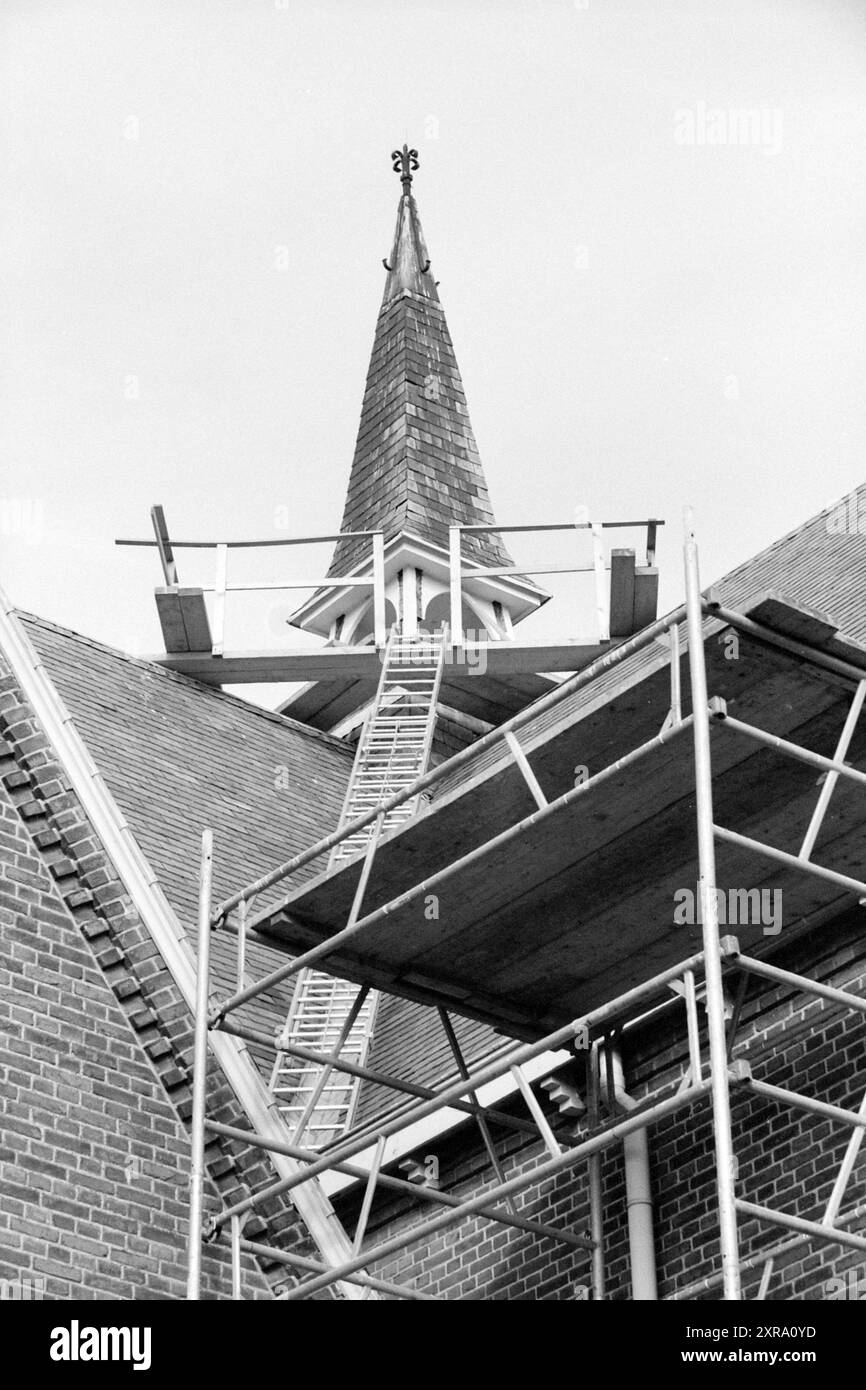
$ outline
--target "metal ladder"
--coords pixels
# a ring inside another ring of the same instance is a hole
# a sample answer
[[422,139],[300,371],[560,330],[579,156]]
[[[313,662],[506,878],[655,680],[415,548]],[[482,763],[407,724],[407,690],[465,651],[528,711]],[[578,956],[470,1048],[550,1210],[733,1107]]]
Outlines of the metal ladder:
[[[427,769],[435,726],[437,702],[445,658],[447,631],[406,640],[395,627],[383,653],[383,667],[377,692],[361,733],[340,819],[341,828],[413,783]],[[344,981],[309,968],[300,972],[283,1036],[288,1043],[329,1054],[339,1053],[362,1066],[372,1030],[377,995]],[[276,1058],[270,1088],[284,1116],[293,1126],[293,1140],[317,1148],[339,1137],[351,1125],[360,1080],[281,1051]],[[335,868],[366,849],[377,824],[373,821],[335,846],[328,867]],[[421,797],[416,795],[385,815],[379,833],[404,823],[416,813]]]
[[[375,1007],[375,998],[371,991],[362,992],[358,986],[311,969],[299,972],[283,1036],[288,1043],[326,1054],[339,1053],[353,1063],[363,1064],[370,1035]],[[280,1051],[277,1056],[271,1080],[271,1092],[292,1131],[293,1142],[317,1148],[340,1136],[351,1123],[358,1087],[356,1078]]]
[[[446,648],[445,631],[417,639],[405,639],[395,627],[384,651],[382,672],[375,700],[362,730],[341,817],[341,827],[374,808],[384,800],[412,784],[427,768],[436,720],[436,708]],[[335,846],[330,861],[332,867],[365,849],[374,830],[374,821]],[[420,797],[414,797],[388,812],[382,823],[382,832],[403,823],[416,813]]]

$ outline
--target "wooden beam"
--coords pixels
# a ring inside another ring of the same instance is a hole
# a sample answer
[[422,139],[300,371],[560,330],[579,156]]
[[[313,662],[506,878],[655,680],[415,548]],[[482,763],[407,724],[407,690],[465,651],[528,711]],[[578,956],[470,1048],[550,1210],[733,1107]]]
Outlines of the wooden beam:
[[610,634],[612,638],[630,636],[634,631],[635,573],[635,553],[633,549],[614,549],[611,554],[610,611]]
[[636,633],[656,619],[658,606],[658,591],[659,573],[657,567],[637,567],[635,571],[634,608],[632,632]]
[[[285,651],[229,652],[220,657],[208,650],[182,652],[174,651],[152,658],[162,665],[213,685],[341,680],[348,678],[373,678],[382,670],[379,656],[374,647],[343,648],[328,646]],[[589,644],[562,640],[554,644],[506,642],[479,643],[458,650],[454,661],[446,661],[445,678],[451,672],[482,680],[485,674],[496,676],[557,671],[576,671],[587,665],[608,649],[608,644]]]
[[491,731],[496,725],[488,721],[480,719],[439,701],[437,705],[437,715],[479,737]]
[[837,632],[838,624],[828,613],[811,608],[796,601],[788,599],[778,591],[769,589],[742,605],[742,610],[747,616],[788,637],[822,648]]
[[157,609],[166,649],[168,655],[197,653],[207,657],[211,656],[212,637],[202,588],[174,586],[167,588],[157,588],[155,594]]
[[344,681],[313,682],[298,691],[278,707],[278,712],[299,721],[324,730],[331,730],[358,708],[366,705],[375,694],[377,687],[376,680],[350,680]]

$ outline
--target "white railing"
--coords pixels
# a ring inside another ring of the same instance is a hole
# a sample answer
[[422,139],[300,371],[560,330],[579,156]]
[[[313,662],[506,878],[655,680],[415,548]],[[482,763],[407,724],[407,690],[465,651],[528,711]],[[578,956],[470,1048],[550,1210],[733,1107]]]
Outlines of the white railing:
[[[118,539],[115,543],[122,546],[155,547],[159,553],[166,585],[172,588],[179,584],[174,551],[181,549],[210,549],[216,551],[216,571],[213,585],[200,587],[202,592],[214,595],[212,645],[213,655],[223,655],[225,640],[225,616],[227,594],[279,590],[369,587],[373,589],[374,638],[377,648],[384,647],[387,638],[385,596],[384,536],[382,530],[365,530],[307,537],[289,537],[224,542],[175,540],[170,538],[162,506],[153,506],[151,513],[155,540]],[[371,539],[371,575],[363,577],[306,578],[271,582],[229,584],[228,579],[229,552],[233,550],[322,544],[364,538]]]

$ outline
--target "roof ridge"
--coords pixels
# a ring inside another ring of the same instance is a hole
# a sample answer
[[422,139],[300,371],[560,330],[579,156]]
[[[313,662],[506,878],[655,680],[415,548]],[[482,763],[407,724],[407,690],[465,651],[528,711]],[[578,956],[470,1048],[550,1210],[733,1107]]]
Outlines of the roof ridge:
[[835,510],[850,497],[852,493],[857,493],[866,488],[866,482],[856,485],[838,498],[830,502],[796,526],[732,568],[726,571],[714,582],[719,583],[732,579],[743,571],[751,567],[805,531],[822,517]]
[[288,727],[318,741],[326,743],[354,756],[354,751],[339,737],[301,722],[277,711],[264,708],[220,688],[208,685],[186,674],[164,666],[154,659],[127,653],[121,649],[31,612],[13,607],[13,615],[21,621],[28,622],[124,661],[146,669],[166,679],[207,692],[209,696],[232,704],[256,716],[261,717],[284,728]]

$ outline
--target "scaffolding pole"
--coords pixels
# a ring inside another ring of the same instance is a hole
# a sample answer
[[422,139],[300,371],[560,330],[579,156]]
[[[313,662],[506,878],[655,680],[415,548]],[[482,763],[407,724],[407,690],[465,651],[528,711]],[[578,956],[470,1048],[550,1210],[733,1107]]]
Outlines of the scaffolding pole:
[[241,1007],[251,999],[328,956],[347,942],[386,918],[396,910],[435,891],[456,874],[482,860],[494,850],[519,838],[526,830],[547,820],[593,791],[598,785],[616,777],[655,749],[678,737],[690,728],[693,715],[674,725],[666,726],[656,735],[561,796],[416,884],[410,889],[356,921],[351,921],[341,930],[251,985],[216,1005],[212,1017],[214,1023]]
[[727,1053],[716,881],[709,709],[703,641],[703,622],[696,541],[693,533],[691,508],[685,513],[685,574],[689,664],[691,684],[694,743],[698,850],[710,1070],[711,1077],[720,1243],[724,1296],[730,1302],[741,1298],[734,1182],[734,1162],[727,1063]]
[[[589,1037],[590,1032],[602,1030],[618,1019],[644,1006],[686,969],[694,968],[703,961],[703,953],[698,953],[685,962],[664,971],[578,1019],[482,1067],[472,1074],[468,1084],[464,1078],[435,1093],[430,1099],[411,1107],[379,1128],[378,1133],[388,1137],[461,1099],[471,1089],[476,1089],[498,1079],[516,1065],[522,1065],[547,1052]],[[217,1228],[264,1200],[294,1188],[360,1153],[369,1146],[369,1136],[365,1134],[354,1137],[348,1136],[342,1144],[321,1155],[304,1171],[283,1179],[220,1214],[212,1224]],[[725,946],[737,950],[735,938],[725,938]],[[218,1019],[214,1026],[222,1026]],[[342,1061],[334,1065],[342,1068]]]
[[[701,1074],[700,1055],[696,1054],[692,1000],[694,967],[702,961],[699,955],[597,1010],[596,1024],[607,1027],[626,1010],[644,1018],[648,996],[655,990],[681,981],[690,1034],[684,1079],[672,1096],[645,1103],[624,1122],[607,1125],[524,1174],[493,1186],[466,1203],[451,1194],[415,1187],[408,1181],[377,1171],[377,1185],[448,1207],[437,1219],[412,1227],[373,1249],[354,1251],[352,1260],[330,1270],[285,1252],[272,1251],[273,1257],[313,1275],[284,1296],[292,1300],[305,1298],[341,1279],[351,1283],[363,1264],[388,1257],[471,1214],[558,1241],[591,1255],[593,1299],[604,1298],[601,1243],[603,1210],[597,1185],[599,1161],[604,1150],[638,1129],[644,1129],[712,1093],[712,1080],[693,1083]],[[588,1160],[592,1225],[589,1239],[519,1217],[494,1203],[541,1182],[558,1170],[584,1160]],[[767,1261],[814,1239],[860,1249],[863,1238],[844,1231],[861,1209],[829,1224],[826,1220],[820,1225],[738,1200],[735,1208],[744,1215],[797,1230],[798,1239],[760,1253],[737,1266],[745,1271]],[[370,1183],[370,1170],[343,1158],[340,1150],[324,1155],[249,1131],[206,1120],[205,1130],[229,1139],[286,1154],[308,1164],[300,1178],[301,1182],[329,1168]],[[857,1114],[753,1079],[747,1062],[733,1062],[728,1073],[732,1081],[743,1084],[765,1099],[808,1111],[851,1127],[854,1134],[862,1134],[866,1125],[866,1102]],[[866,1002],[848,991],[827,987],[802,976],[768,967],[773,982],[792,985],[835,1003],[866,1009]],[[222,1214],[210,1225],[213,1235],[229,1224],[234,1244],[244,1213],[285,1188],[285,1183],[267,1188]],[[741,956],[736,938],[726,937],[720,942],[719,959],[727,966],[751,974],[752,958]],[[417,1290],[362,1274],[359,1282],[397,1297],[426,1297]],[[467,1075],[448,1090],[469,1089],[484,1083],[490,1069],[483,1067]],[[688,1288],[695,1293],[709,1291],[724,1279],[713,1275]],[[241,1248],[264,1259],[269,1247],[242,1242]],[[396,1132],[408,1121],[402,1116],[388,1128]],[[354,1142],[355,1153],[368,1142],[365,1135]],[[447,1090],[437,1096],[440,1103],[449,1102]]]
[[[602,1151],[655,1120],[660,1120],[709,1094],[709,1084],[699,1084],[684,1092],[657,1103],[645,1111],[631,1115],[605,1128],[603,1132],[547,1160],[528,1173],[519,1174],[479,1196],[469,1199],[453,1210],[369,1249],[336,1271],[331,1271],[314,1279],[305,1287],[304,1296],[328,1286],[346,1274],[397,1252],[407,1244],[426,1239],[460,1219],[477,1213],[492,1198],[501,1199],[574,1166],[584,1158]],[[290,1298],[299,1297],[299,1291],[295,1290],[286,1296]]]
[[383,815],[426,790],[499,742],[504,742],[506,733],[515,732],[528,722],[590,684],[602,674],[616,667],[663,636],[674,624],[682,622],[687,614],[684,604],[672,613],[650,624],[633,637],[621,643],[492,730],[424,774],[412,784],[322,839],[315,844],[239,890],[219,904],[212,912],[212,923],[219,926],[242,900],[252,898],[289,877],[371,823],[379,814]]
[[208,1039],[208,1003],[211,924],[210,909],[212,885],[213,837],[210,828],[202,831],[199,882],[196,1001],[194,1047],[189,1234],[188,1243],[188,1276],[187,1299],[199,1300],[201,1296],[201,1266],[205,1164],[204,1156]]
[[[486,1207],[477,1214],[503,1225],[554,1241],[580,1251],[592,1249],[594,1237],[587,1238],[506,1210],[493,1207]],[[315,1151],[214,1121],[206,1121],[206,1129],[210,1132],[228,1139],[259,1146],[267,1151],[280,1153],[304,1162],[314,1162],[320,1155]],[[435,1188],[414,1184],[408,1179],[403,1179],[381,1172],[378,1177],[378,1185],[421,1201],[443,1206],[458,1207],[461,1199]],[[364,1181],[369,1178],[369,1170],[362,1165],[349,1162],[334,1162],[331,1170]],[[240,1221],[241,1217],[231,1217],[232,1222]]]

